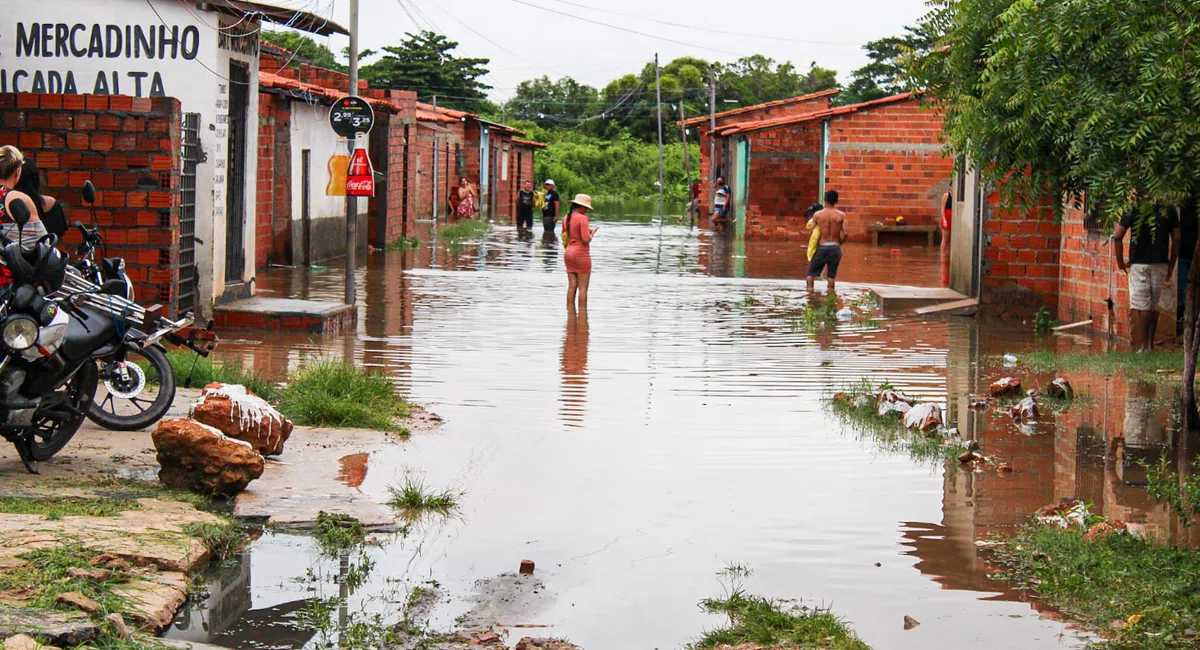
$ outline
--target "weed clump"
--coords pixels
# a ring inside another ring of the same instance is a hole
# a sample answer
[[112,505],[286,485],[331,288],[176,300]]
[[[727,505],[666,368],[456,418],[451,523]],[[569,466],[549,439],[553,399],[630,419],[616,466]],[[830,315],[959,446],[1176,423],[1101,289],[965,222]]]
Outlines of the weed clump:
[[213,382],[242,385],[264,399],[271,400],[276,396],[276,388],[274,384],[255,371],[244,368],[239,364],[229,360],[217,364],[212,357],[202,357],[192,352],[181,349],[167,351],[167,355],[176,375],[178,386],[188,388],[201,388]]
[[94,570],[88,560],[96,554],[80,545],[75,544],[55,546],[31,551],[18,556],[24,563],[0,572],[0,595],[8,593],[19,594],[22,601],[30,607],[38,609],[57,609],[62,607],[57,601],[57,595],[75,591],[94,600],[100,605],[102,614],[122,611],[126,603],[124,598],[114,592],[114,587],[125,580],[115,573],[109,579],[99,580],[88,577],[83,573],[71,572],[70,569]]
[[903,425],[901,412],[893,410],[881,414],[879,410],[879,394],[886,392],[897,392],[894,386],[885,381],[877,385],[865,378],[826,399],[826,408],[861,436],[870,439],[885,451],[905,453],[918,462],[936,463],[955,458],[964,451],[953,431],[941,432],[935,430],[927,432],[906,429]]
[[408,432],[396,421],[408,415],[408,405],[395,391],[388,377],[381,373],[364,370],[342,361],[317,361],[301,367],[291,379],[287,387],[279,392],[278,409],[297,424],[316,426],[352,427],[404,433]]
[[336,557],[340,554],[362,547],[366,540],[366,531],[356,518],[346,515],[321,512],[318,516],[316,530],[316,538],[317,544],[323,555],[330,557]]
[[1195,630],[1200,629],[1200,590],[1196,589],[1196,578],[1200,573],[1200,552],[1192,549],[1156,544],[1126,532],[1114,532],[1088,539],[1086,529],[1079,527],[1068,528],[1031,524],[1023,528],[998,551],[997,559],[1011,572],[1002,577],[1030,585],[1039,595],[1076,618],[1111,637],[1102,647],[1114,650],[1159,650],[1196,647]]
[[1194,518],[1200,516],[1200,457],[1193,461],[1191,474],[1183,476],[1171,470],[1165,457],[1157,466],[1147,467],[1147,491],[1157,502],[1166,503],[1184,527],[1190,527]]
[[706,612],[728,616],[728,626],[705,633],[692,647],[697,649],[746,644],[756,644],[765,648],[792,647],[806,648],[815,647],[830,650],[870,650],[869,646],[856,637],[848,624],[827,609],[801,606],[791,602],[747,594],[742,585],[743,580],[752,574],[745,566],[733,565],[718,573],[725,585],[725,597],[701,600],[700,606]]
[[456,244],[467,240],[480,238],[489,233],[492,227],[488,222],[474,219],[469,219],[458,222],[443,224],[436,229],[437,238],[449,244]]
[[453,515],[458,510],[460,499],[464,496],[464,492],[447,489],[437,490],[429,487],[422,478],[411,472],[406,472],[402,484],[388,487],[391,497],[387,503],[390,507],[410,518],[418,518],[426,514],[435,514],[443,516]]
[[400,251],[414,250],[420,247],[421,243],[420,239],[416,238],[402,237],[390,243],[386,246],[387,250],[402,250]]
[[213,558],[219,561],[230,559],[243,549],[248,539],[245,529],[232,522],[194,522],[184,526],[183,531],[186,535],[197,538],[204,544]]
[[1118,351],[1094,353],[1088,352],[1074,352],[1060,353],[1044,350],[1036,350],[1022,353],[1019,360],[1020,365],[1037,372],[1068,371],[1084,371],[1106,376],[1120,374],[1131,378],[1178,381],[1174,374],[1183,370],[1183,350],[1156,349],[1145,353]]

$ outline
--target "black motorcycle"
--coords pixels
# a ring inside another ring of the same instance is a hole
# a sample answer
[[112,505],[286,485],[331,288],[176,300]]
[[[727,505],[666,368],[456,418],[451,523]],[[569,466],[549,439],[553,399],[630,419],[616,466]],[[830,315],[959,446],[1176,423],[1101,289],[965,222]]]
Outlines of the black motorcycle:
[[[130,329],[130,340],[126,345],[115,348],[112,353],[99,359],[99,383],[95,398],[88,411],[88,418],[97,424],[111,430],[130,431],[146,428],[161,419],[171,407],[176,393],[176,376],[165,349],[157,343],[147,345],[142,322]],[[126,272],[126,263],[121,257],[109,257],[105,241],[96,224],[95,211],[95,187],[87,180],[82,191],[83,199],[92,209],[92,227],[86,227],[78,221],[73,226],[83,235],[72,268],[86,281],[99,288],[99,301],[111,306],[123,307],[134,304],[134,287]],[[172,331],[168,339],[179,344],[188,345]],[[80,283],[74,283],[77,290],[88,289]]]

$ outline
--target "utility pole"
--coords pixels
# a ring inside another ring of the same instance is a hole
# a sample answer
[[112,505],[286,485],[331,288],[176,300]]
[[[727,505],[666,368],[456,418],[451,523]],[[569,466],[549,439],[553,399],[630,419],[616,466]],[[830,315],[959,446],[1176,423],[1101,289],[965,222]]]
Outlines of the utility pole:
[[691,182],[689,152],[688,143],[686,121],[682,96],[679,105],[680,121],[682,134],[683,156],[683,160],[685,171],[686,186],[688,192],[689,228],[693,223],[694,213],[690,206],[692,201],[691,190],[692,183]]
[[658,167],[659,197],[659,201],[658,205],[660,220],[663,216],[664,205],[663,201],[664,187],[663,148],[663,137],[662,114],[660,72],[658,55],[656,52],[655,57],[656,79],[656,98],[658,130],[658,149],[659,163]]
[[715,181],[717,174],[717,168],[715,154],[715,132],[716,126],[715,113],[716,98],[715,73],[715,67],[710,65],[709,86],[710,122],[709,152],[710,170],[709,188],[708,195],[710,202],[710,214],[713,207],[713,202],[715,198]]
[[[346,196],[346,252],[344,302],[349,305],[356,305],[356,283],[355,278],[356,266],[357,230],[357,197]],[[358,18],[359,0],[349,0],[349,95],[353,97],[358,95]]]
[[[442,200],[440,196],[439,180],[440,160],[440,143],[436,137],[434,138],[433,167],[433,211],[432,216],[435,226],[439,218],[440,207],[442,204]],[[437,108],[437,95],[432,95],[432,104],[435,113]]]

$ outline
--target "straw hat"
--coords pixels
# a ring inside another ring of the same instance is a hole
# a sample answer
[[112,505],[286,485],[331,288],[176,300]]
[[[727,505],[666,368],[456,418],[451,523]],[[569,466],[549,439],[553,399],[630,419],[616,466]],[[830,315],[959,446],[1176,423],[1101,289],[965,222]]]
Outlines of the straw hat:
[[589,210],[593,210],[592,201],[591,196],[584,194],[577,194],[571,201],[572,204],[587,208]]

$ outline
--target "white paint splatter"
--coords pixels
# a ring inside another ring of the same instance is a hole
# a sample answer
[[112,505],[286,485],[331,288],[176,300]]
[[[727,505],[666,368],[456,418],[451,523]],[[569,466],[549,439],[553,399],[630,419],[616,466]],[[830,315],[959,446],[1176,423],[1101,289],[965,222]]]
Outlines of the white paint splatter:
[[230,414],[231,420],[238,419],[241,431],[262,435],[262,423],[264,419],[269,420],[266,433],[268,445],[273,444],[273,439],[282,436],[282,415],[268,403],[260,397],[251,393],[242,385],[221,384],[218,388],[205,388],[199,399],[191,408],[189,417],[198,405],[204,403],[209,396],[220,396],[229,400],[231,404]]
[[229,437],[219,430],[213,427],[197,421],[192,420],[192,423],[202,428],[219,439],[225,440],[244,446],[253,450],[253,446],[248,442]]

